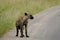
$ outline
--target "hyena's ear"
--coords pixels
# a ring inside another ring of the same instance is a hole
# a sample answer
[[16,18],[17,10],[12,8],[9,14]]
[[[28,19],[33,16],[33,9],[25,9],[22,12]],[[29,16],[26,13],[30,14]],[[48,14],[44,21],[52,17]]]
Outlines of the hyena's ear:
[[25,13],[24,12],[25,16],[29,15],[26,13]]

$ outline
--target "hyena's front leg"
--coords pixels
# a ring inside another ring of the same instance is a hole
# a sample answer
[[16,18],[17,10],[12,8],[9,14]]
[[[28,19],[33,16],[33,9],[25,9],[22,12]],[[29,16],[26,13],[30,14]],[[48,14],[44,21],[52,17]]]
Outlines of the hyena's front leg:
[[25,24],[25,31],[26,37],[29,37],[27,33],[27,24]]

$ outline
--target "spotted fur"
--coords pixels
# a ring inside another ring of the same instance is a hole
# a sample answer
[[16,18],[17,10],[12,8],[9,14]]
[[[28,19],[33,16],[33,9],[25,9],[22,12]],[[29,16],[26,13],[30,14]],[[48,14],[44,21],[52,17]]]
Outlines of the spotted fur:
[[27,29],[28,19],[33,19],[34,18],[31,14],[25,13],[24,12],[24,16],[21,16],[16,22],[16,35],[17,37],[20,29],[21,36],[19,37],[24,37],[23,33],[24,27],[25,25],[25,31],[26,37],[30,37],[27,35]]

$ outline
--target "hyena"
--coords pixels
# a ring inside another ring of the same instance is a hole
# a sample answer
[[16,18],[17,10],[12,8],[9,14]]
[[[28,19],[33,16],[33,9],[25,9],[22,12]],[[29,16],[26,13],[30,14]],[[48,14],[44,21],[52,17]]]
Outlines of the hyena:
[[16,22],[16,35],[17,37],[20,29],[21,36],[19,37],[24,37],[23,32],[24,26],[25,28],[25,33],[26,37],[29,37],[27,33],[27,29],[28,19],[34,19],[34,18],[31,14],[25,13],[24,12],[24,16],[20,17]]

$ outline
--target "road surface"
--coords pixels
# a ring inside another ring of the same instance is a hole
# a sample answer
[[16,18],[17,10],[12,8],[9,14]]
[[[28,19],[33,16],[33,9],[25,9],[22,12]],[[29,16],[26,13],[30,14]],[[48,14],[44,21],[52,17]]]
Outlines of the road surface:
[[[16,37],[15,35],[16,33],[16,29],[14,28],[4,35],[0,40],[60,40],[60,6],[55,6],[57,7],[53,7],[39,13],[35,15],[34,16],[34,20],[29,20],[28,29],[28,35],[31,37],[27,38],[25,37],[23,38],[18,37],[20,36]],[[20,35],[20,34],[19,33],[19,35]]]

